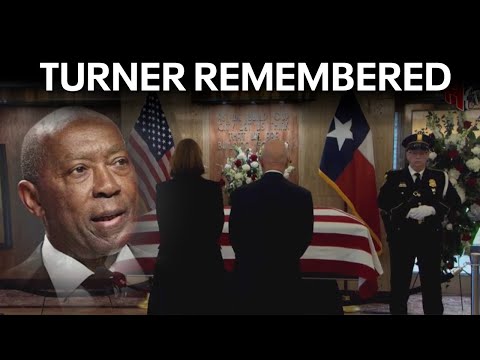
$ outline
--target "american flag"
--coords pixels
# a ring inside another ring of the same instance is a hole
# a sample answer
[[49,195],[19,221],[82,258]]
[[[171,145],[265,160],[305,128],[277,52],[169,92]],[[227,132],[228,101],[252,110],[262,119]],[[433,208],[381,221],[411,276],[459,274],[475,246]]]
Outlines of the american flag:
[[[305,277],[357,278],[359,294],[362,298],[372,297],[377,291],[377,279],[383,272],[369,229],[357,218],[336,208],[314,208],[314,231],[311,244],[301,259],[301,269]],[[139,218],[129,244],[132,251],[145,274],[153,274],[159,243],[161,243],[155,209]],[[229,225],[230,207],[224,208],[225,220],[220,242],[225,268],[229,271],[233,270],[235,255],[233,249],[229,242]]]
[[160,102],[156,93],[149,93],[140,114],[128,139],[128,151],[136,169],[138,177],[139,187],[139,192],[145,204],[147,211],[149,211],[156,208],[156,184],[170,179],[170,160],[174,150],[174,141],[169,127],[161,106]]

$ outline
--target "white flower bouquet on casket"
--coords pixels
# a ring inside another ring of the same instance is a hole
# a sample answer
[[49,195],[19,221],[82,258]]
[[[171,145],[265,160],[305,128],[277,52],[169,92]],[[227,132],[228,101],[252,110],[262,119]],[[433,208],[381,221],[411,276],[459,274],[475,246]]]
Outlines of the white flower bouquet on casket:
[[[259,159],[261,155],[261,149],[257,152],[259,153],[253,152],[251,148],[244,150],[238,146],[234,146],[235,156],[227,158],[226,163],[223,168],[222,173],[225,183],[225,190],[228,196],[237,188],[250,183],[259,179],[263,176],[263,171]],[[284,172],[284,177],[288,179],[290,173],[296,168],[290,165]]]

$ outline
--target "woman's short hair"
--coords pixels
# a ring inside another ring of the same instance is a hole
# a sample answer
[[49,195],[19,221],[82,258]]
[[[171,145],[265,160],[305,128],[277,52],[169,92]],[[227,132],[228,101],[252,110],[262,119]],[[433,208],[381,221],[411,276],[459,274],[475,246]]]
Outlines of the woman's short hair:
[[170,173],[172,177],[183,175],[193,175],[199,176],[205,173],[205,170],[202,159],[202,152],[199,146],[193,139],[188,138],[180,141],[175,148],[171,164],[171,171]]

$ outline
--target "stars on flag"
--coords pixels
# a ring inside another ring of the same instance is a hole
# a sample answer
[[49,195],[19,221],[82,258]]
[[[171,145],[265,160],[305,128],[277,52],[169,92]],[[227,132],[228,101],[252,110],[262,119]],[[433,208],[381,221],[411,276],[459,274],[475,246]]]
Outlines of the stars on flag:
[[329,133],[328,132],[327,137],[336,138],[337,140],[338,148],[340,152],[342,148],[344,143],[347,139],[349,139],[353,140],[353,134],[351,130],[352,124],[352,119],[344,123],[343,123],[336,117],[334,117],[335,129]]

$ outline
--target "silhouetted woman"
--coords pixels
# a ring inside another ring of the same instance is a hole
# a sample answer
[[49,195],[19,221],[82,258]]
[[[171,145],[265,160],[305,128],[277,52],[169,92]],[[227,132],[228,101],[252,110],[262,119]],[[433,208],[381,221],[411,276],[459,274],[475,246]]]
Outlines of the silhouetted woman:
[[224,222],[222,191],[218,183],[205,179],[201,176],[205,171],[202,160],[202,153],[198,144],[193,139],[184,139],[178,143],[171,161],[171,180],[157,184],[157,197],[156,204],[160,238],[160,243],[148,309],[148,314],[216,314],[221,312],[224,304],[223,287],[224,267],[219,242]]

